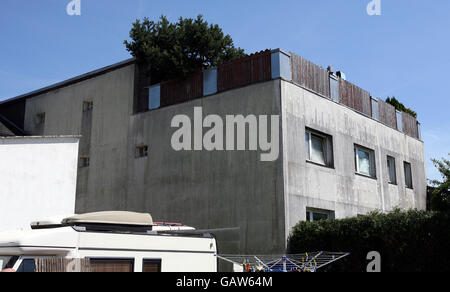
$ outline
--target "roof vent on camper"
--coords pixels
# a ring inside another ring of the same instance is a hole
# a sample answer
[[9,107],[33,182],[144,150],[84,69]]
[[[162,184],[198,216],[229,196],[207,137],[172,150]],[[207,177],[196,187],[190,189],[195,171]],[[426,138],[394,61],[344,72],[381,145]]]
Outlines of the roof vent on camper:
[[62,224],[67,225],[99,224],[104,225],[126,225],[148,227],[153,226],[153,220],[151,215],[147,213],[139,213],[119,211],[110,211],[104,212],[89,213],[78,215],[73,216],[62,220]]

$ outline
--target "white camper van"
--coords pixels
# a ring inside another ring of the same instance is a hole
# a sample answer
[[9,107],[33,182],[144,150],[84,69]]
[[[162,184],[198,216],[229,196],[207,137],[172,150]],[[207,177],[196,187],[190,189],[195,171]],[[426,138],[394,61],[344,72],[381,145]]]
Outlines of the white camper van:
[[32,230],[0,233],[0,270],[7,269],[12,269],[18,272],[31,272],[39,270],[37,266],[40,261],[47,259],[47,263],[55,260],[55,265],[73,264],[73,267],[59,267],[58,271],[75,270],[76,265],[88,265],[88,271],[101,272],[217,272],[217,260],[216,256],[217,248],[215,238],[209,234],[196,234],[194,228],[189,227],[178,224],[154,223],[150,214],[143,214],[127,212],[100,212],[74,216],[58,221],[42,221],[32,223]]

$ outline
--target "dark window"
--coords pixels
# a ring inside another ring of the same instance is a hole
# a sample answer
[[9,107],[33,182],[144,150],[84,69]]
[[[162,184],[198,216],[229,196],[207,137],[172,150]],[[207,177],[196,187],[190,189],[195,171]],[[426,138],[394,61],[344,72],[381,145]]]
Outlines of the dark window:
[[45,113],[40,113],[36,115],[35,122],[36,125],[41,125],[45,123],[45,119],[46,115]]
[[388,177],[388,182],[392,184],[397,184],[396,171],[396,169],[395,158],[388,156],[387,159]]
[[83,104],[83,112],[92,111],[93,109],[93,101],[89,100],[88,101],[84,101]]
[[80,168],[82,168],[89,167],[90,163],[90,157],[86,156],[82,156],[81,158],[80,156],[79,167]]
[[157,85],[153,86],[148,89],[149,94],[148,101],[149,106],[149,110],[152,110],[160,108],[161,104],[160,95],[161,97],[161,89],[160,85]]
[[107,273],[116,272],[121,272],[130,273],[134,271],[134,260],[130,259],[90,259],[91,271],[94,272],[109,272]]
[[138,158],[147,157],[148,155],[148,146],[146,145],[140,145],[142,146],[137,146],[136,149],[135,157]]
[[412,189],[413,187],[412,175],[411,164],[407,162],[404,162],[404,167],[405,179],[405,183],[406,187]]
[[306,216],[306,221],[310,221],[311,222],[323,220],[334,219],[334,213],[333,211],[325,210],[307,209]]
[[24,259],[19,267],[17,271],[18,272],[26,273],[35,272],[36,268],[36,267],[34,259]]
[[155,272],[153,273],[161,272],[161,260],[144,260],[143,263],[143,272],[146,273]]

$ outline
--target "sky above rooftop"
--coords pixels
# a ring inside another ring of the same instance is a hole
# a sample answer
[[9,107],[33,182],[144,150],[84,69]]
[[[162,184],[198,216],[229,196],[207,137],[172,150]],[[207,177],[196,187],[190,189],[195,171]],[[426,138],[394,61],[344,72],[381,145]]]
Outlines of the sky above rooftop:
[[44,0],[36,1],[14,0],[2,0],[0,4],[0,101],[121,61],[130,57],[123,44],[128,35],[132,22],[145,16],[156,20],[162,13],[174,22],[179,17],[195,17],[201,13],[209,23],[219,24],[227,34],[231,35],[236,45],[245,49],[247,53],[278,48],[294,52],[325,68],[329,65],[346,73],[349,81],[371,92],[372,96],[384,99],[389,96],[395,96],[407,106],[417,111],[422,125],[422,134],[426,149],[428,178],[440,178],[429,159],[445,157],[450,153],[450,124],[449,120],[450,100],[446,72],[450,65],[450,0],[381,0],[381,16],[369,16],[366,9],[371,0],[288,0],[284,1],[248,0],[211,1],[199,0],[184,1],[180,0],[164,1],[142,0],[81,0],[81,16],[69,16],[65,9],[70,0]]

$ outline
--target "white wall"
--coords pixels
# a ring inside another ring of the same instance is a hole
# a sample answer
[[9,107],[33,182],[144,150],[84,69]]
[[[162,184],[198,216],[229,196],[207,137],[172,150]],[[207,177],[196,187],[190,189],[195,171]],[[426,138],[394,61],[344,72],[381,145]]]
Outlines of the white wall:
[[29,229],[30,222],[49,217],[71,214],[75,213],[75,202],[79,137],[46,137],[0,138],[0,231],[19,229]]
[[[424,143],[342,105],[322,97],[291,83],[282,81],[283,143],[286,216],[287,230],[299,222],[306,220],[306,208],[334,211],[337,219],[362,215],[374,210],[389,211],[397,207],[406,210],[412,208],[423,210],[426,208],[426,181]],[[333,144],[334,168],[328,168],[306,162],[305,131],[306,127],[332,136]],[[375,152],[376,172],[376,179],[356,175],[354,149],[355,144],[369,148]],[[396,158],[397,185],[388,184],[387,155]],[[411,163],[414,189],[406,189],[403,165],[404,161]]]

